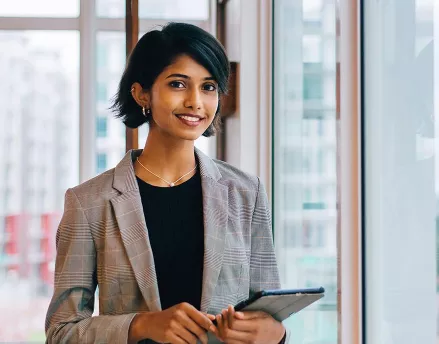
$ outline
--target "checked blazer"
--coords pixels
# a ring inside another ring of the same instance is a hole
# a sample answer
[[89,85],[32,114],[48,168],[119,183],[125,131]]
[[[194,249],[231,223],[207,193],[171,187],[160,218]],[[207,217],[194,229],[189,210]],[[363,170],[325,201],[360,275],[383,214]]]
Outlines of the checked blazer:
[[[141,154],[141,149],[128,152],[116,167],[66,192],[64,212],[56,236],[57,253],[56,257],[54,293],[48,309],[45,324],[47,343],[127,343],[129,326],[136,313],[161,310],[160,298],[154,262],[145,221],[139,190],[132,162]],[[204,226],[204,262],[201,311],[216,314],[228,306],[249,297],[249,293],[263,289],[280,289],[279,276],[273,246],[270,214],[266,193],[258,178],[249,175],[223,162],[211,159],[195,148],[201,176]],[[99,290],[99,316],[92,317],[96,286]],[[216,339],[210,335],[208,343],[216,343]]]

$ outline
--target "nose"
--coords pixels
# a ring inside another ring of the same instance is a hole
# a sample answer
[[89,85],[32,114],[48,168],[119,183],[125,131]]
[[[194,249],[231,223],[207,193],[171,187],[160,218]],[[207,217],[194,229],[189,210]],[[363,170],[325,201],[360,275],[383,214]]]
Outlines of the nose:
[[201,109],[202,106],[201,97],[199,90],[195,89],[191,89],[193,90],[188,90],[187,95],[184,102],[184,106],[187,108],[190,108],[194,110],[197,109],[197,110]]

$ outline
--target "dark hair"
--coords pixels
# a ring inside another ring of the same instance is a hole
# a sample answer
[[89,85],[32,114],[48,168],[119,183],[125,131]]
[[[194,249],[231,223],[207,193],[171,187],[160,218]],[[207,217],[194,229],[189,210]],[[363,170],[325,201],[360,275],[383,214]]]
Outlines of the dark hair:
[[[147,33],[140,39],[130,55],[117,92],[113,99],[112,109],[117,117],[121,118],[127,127],[135,128],[150,120],[151,116],[144,116],[140,107],[133,98],[130,91],[133,83],[137,82],[146,90],[150,90],[158,75],[178,57],[182,55],[188,55],[208,70],[215,79],[218,85],[220,95],[227,92],[228,81],[230,70],[228,58],[223,47],[215,37],[197,26],[183,23],[169,23],[160,30],[154,30]],[[219,128],[220,122],[220,103],[212,123],[202,135],[208,137],[214,135]]]

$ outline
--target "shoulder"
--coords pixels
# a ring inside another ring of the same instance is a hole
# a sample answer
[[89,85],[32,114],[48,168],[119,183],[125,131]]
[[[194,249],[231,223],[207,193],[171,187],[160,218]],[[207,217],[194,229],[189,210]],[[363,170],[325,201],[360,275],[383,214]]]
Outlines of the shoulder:
[[213,161],[221,174],[221,183],[229,186],[230,187],[237,187],[241,189],[254,190],[252,191],[258,192],[260,187],[260,181],[258,177],[246,172],[245,172],[238,168],[225,162],[219,160],[213,159]]
[[113,168],[90,179],[76,186],[69,189],[66,193],[72,193],[79,202],[82,207],[90,207],[94,204],[98,203],[103,200],[107,200],[118,193],[113,187],[114,173],[116,169]]

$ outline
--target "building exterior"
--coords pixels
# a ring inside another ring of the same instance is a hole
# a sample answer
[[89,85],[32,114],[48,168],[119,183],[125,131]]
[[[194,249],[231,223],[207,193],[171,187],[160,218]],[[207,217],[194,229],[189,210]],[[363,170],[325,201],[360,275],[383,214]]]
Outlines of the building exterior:
[[336,60],[335,3],[316,0],[303,2],[284,0],[275,5],[274,60],[274,125],[275,129],[274,146],[274,233],[283,287],[296,288],[325,286],[326,296],[319,302],[288,320],[298,341],[302,343],[337,343],[337,196],[336,86]]

